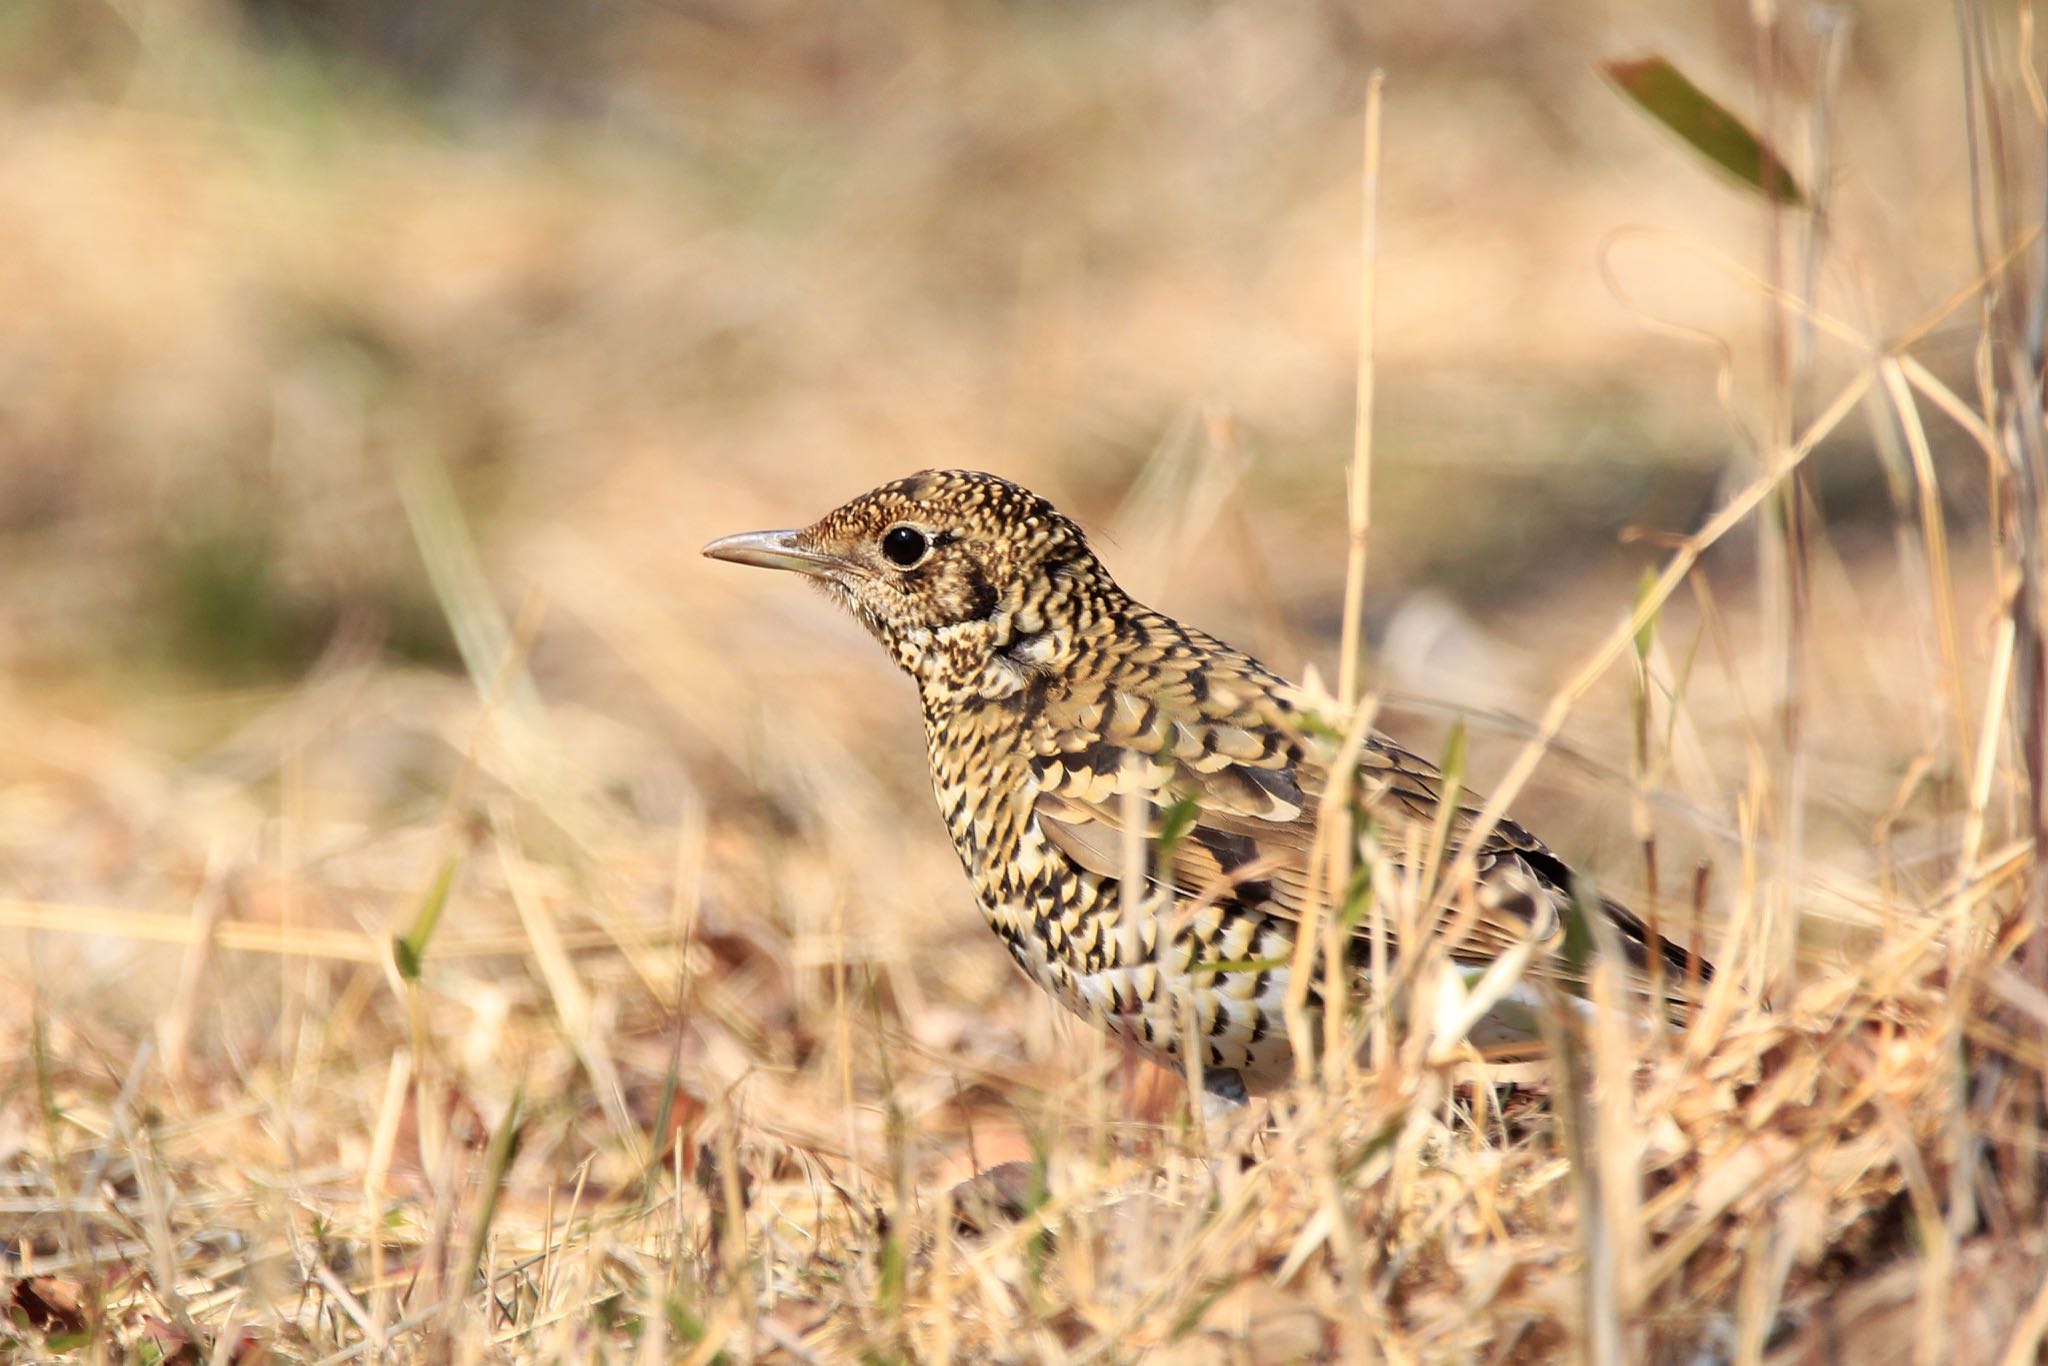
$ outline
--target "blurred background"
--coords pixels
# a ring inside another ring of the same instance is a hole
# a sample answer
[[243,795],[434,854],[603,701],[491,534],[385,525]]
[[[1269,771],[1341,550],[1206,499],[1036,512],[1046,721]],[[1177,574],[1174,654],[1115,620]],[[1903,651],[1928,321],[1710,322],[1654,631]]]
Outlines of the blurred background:
[[[755,631],[817,615],[791,594],[696,563],[687,551],[730,527],[797,522],[884,478],[929,465],[986,466],[1038,486],[1097,530],[1133,587],[1284,656],[1326,658],[1337,608],[1341,477],[1352,412],[1362,84],[1372,66],[1389,71],[1380,292],[1375,617],[1424,590],[1541,656],[1548,634],[1514,618],[1589,573],[1627,582],[1653,551],[1618,544],[1623,527],[1688,530],[1754,450],[1715,398],[1716,343],[1732,351],[1735,415],[1756,424],[1762,302],[1704,253],[1764,271],[1764,212],[1613,94],[1595,61],[1662,50],[1733,108],[1758,121],[1748,8],[1732,3],[1645,17],[1637,6],[1440,4],[1401,18],[1364,5],[938,4],[444,3],[189,0],[128,5],[19,0],[0,29],[0,89],[7,101],[0,333],[0,500],[9,674],[121,703],[298,679],[339,639],[432,669],[457,659],[392,468],[414,458],[441,470],[506,612],[532,587],[550,593],[549,640],[597,625],[559,571],[580,554],[640,588],[699,646],[708,620],[742,602]],[[1824,143],[1833,232],[1815,288],[1827,308],[1876,337],[1904,329],[1958,288],[1971,240],[1949,18],[1916,4],[1793,7],[1773,136],[1803,168]],[[1880,462],[1847,452],[1817,463],[1830,518],[1888,518]],[[1968,377],[1969,316],[1919,348],[1939,372]],[[1131,498],[1142,485],[1200,524],[1175,527]]]
[[[1748,4],[912,1],[816,6],[765,0],[14,0],[0,10],[0,937],[1,1030],[43,1014],[68,1087],[110,1094],[147,1040],[190,1114],[246,1089],[281,1097],[284,1142],[359,1172],[395,1048],[495,1116],[518,1080],[557,1107],[534,1170],[649,1127],[680,1054],[686,1092],[821,1150],[848,1137],[841,1100],[900,1085],[921,1131],[938,1135],[982,1080],[1001,1095],[1070,1081],[1067,1032],[986,935],[931,807],[912,692],[855,626],[798,585],[697,557],[716,534],[803,523],[875,483],[930,465],[984,467],[1034,486],[1083,523],[1126,587],[1297,675],[1334,677],[1358,332],[1362,105],[1369,72],[1386,70],[1369,674],[1387,692],[1473,710],[1480,777],[1630,604],[1642,573],[1762,466],[1770,213],[1606,85],[1597,61],[1660,52],[1767,134],[1827,205],[1825,240],[1781,222],[1779,277],[1871,340],[1917,328],[1976,277],[1957,63],[1948,8],[1905,0],[1787,5],[1767,100]],[[1937,604],[1900,531],[1919,524],[1896,423],[1873,406],[1833,430],[1815,455],[1810,839],[1820,865],[1876,885],[1879,835],[1943,837],[1964,762],[1954,692],[1979,687],[1991,608],[1983,454],[1938,414],[1926,426],[1953,551],[1954,600]],[[1651,782],[1677,870],[1735,830],[1780,698],[1762,557],[1746,532],[1724,544],[1659,625],[1663,676],[1685,699]],[[1604,679],[1520,809],[1566,853],[1641,884],[1631,812],[1632,678]],[[1794,411],[1808,421],[1863,359],[1838,335],[1799,332]],[[1973,307],[1919,335],[1911,354],[1971,396]],[[383,945],[439,908],[418,978],[393,970]],[[1389,713],[1395,730],[1433,754],[1449,712],[1420,704]],[[254,1121],[209,1131],[210,1151],[270,1152]],[[0,1160],[38,1133],[24,1109],[0,1114]]]

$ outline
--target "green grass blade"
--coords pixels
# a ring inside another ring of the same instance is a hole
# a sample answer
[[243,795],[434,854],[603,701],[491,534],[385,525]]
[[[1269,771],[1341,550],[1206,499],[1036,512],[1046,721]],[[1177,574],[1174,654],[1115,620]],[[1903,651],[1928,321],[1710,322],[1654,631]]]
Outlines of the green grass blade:
[[[1645,616],[1634,637],[1634,646],[1639,662],[1647,667],[1655,637],[1658,613],[1653,611]],[[1648,600],[1656,588],[1658,577],[1654,570],[1646,568],[1638,583],[1635,600],[1637,610]]]
[[421,976],[426,948],[447,904],[461,860],[460,855],[451,855],[443,864],[407,931],[394,940],[394,954],[399,971],[406,980],[417,982]]
[[1599,63],[1601,71],[1628,98],[1714,164],[1773,202],[1804,207],[1807,198],[1781,158],[1741,119],[1691,81],[1664,56],[1654,55],[1636,59],[1609,59]]

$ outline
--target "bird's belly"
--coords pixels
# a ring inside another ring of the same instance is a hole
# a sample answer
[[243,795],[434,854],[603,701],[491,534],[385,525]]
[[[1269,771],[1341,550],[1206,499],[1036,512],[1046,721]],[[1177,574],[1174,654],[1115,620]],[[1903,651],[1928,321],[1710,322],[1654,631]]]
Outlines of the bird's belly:
[[1282,1084],[1291,1073],[1292,1059],[1284,1019],[1294,923],[1232,905],[1209,905],[1188,916],[1178,902],[1125,908],[1119,883],[1078,867],[1046,839],[1035,818],[1012,823],[940,785],[940,806],[985,917],[1023,972],[1069,1010],[1135,1044],[1165,1066],[1185,1068],[1189,1044],[1198,1046],[1203,1069],[1238,1071],[1254,1091]]
[[[1070,1011],[1137,1045],[1161,1064],[1180,1069],[1187,1065],[1189,1044],[1198,1048],[1202,1069],[1239,1071],[1254,1091],[1283,1083],[1293,1064],[1284,1021],[1293,925],[1235,908],[1212,908],[1198,917],[1184,917],[1177,906],[1165,906],[1127,923],[1115,884],[1085,876],[1005,897],[984,897],[982,909],[1022,970]],[[1162,947],[1159,936],[1166,926],[1178,927]]]
[[1189,1066],[1191,1048],[1203,1071],[1233,1070],[1241,1073],[1253,1091],[1282,1083],[1291,1071],[1292,1056],[1283,1015],[1289,976],[1286,966],[1239,973],[1206,970],[1180,971],[1144,963],[1076,976],[1064,1000],[1073,1010],[1134,1043],[1164,1065],[1180,1070]]

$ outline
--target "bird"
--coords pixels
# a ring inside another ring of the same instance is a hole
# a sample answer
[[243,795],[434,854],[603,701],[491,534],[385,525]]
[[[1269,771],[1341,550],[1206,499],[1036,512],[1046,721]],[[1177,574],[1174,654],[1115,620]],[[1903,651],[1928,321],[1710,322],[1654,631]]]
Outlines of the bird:
[[[985,919],[1024,973],[1063,1005],[1171,1068],[1197,1073],[1207,1100],[1227,1109],[1289,1084],[1297,1069],[1285,1012],[1297,941],[1310,910],[1318,827],[1344,731],[1317,711],[1316,698],[1242,651],[1134,600],[1112,577],[1077,524],[1036,493],[992,473],[928,469],[863,493],[804,528],[728,535],[703,547],[709,558],[800,574],[851,612],[917,686],[936,801]],[[1359,742],[1351,792],[1365,833],[1358,855],[1395,868],[1438,840],[1440,867],[1463,855],[1473,869],[1465,932],[1447,945],[1453,963],[1480,969],[1522,943],[1534,944],[1526,977],[1583,988],[1587,958],[1564,950],[1575,906],[1606,922],[1592,942],[1619,945],[1636,993],[1662,992],[1668,1004],[1712,977],[1711,964],[1655,932],[1623,904],[1597,896],[1542,842],[1508,818],[1478,829],[1482,800],[1424,759],[1373,730]],[[1345,931],[1346,970],[1368,994],[1372,935],[1363,916]],[[1312,1014],[1323,1009],[1320,966],[1302,1001]]]

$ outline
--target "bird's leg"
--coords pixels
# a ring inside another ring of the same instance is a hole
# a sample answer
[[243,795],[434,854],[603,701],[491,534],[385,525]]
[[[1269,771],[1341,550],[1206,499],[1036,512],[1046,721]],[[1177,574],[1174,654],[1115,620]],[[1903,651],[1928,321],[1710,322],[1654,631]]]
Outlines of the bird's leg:
[[1203,1160],[1219,1198],[1228,1199],[1259,1163],[1258,1150],[1273,1121],[1271,1105],[1251,1096],[1240,1072],[1232,1068],[1204,1072],[1202,1129],[1206,1152]]
[[1221,1068],[1204,1069],[1202,1076],[1203,1088],[1208,1098],[1205,1104],[1205,1114],[1212,1118],[1227,1120],[1249,1102],[1250,1096],[1241,1072],[1235,1069]]
[[1251,1114],[1250,1105],[1251,1097],[1241,1073],[1235,1069],[1207,1069],[1202,1073],[1203,1094],[1200,1100],[1203,1110],[1204,1127],[1210,1148],[1222,1150],[1235,1132],[1242,1128]]

